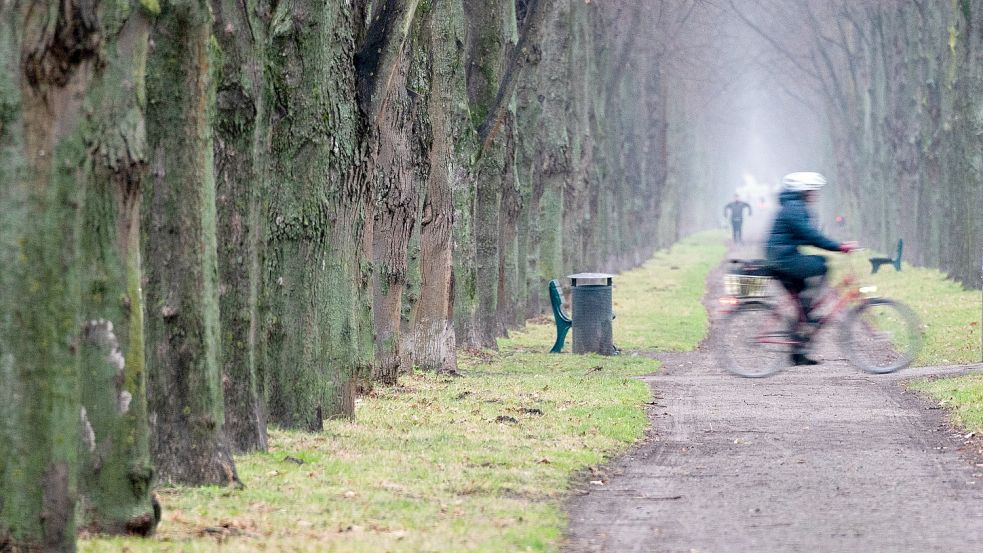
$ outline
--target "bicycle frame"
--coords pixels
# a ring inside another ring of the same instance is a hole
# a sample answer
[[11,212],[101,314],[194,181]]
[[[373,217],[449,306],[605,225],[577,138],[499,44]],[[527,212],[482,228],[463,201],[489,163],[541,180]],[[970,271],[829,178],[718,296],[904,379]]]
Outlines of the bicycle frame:
[[[852,275],[845,275],[839,283],[829,287],[816,301],[813,306],[814,311],[830,301],[830,296],[835,296],[835,302],[831,310],[819,319],[818,324],[819,329],[823,327],[837,316],[846,311],[848,307],[856,303],[863,296],[860,290],[856,285],[856,278]],[[803,311],[798,294],[788,293],[798,316],[799,323],[807,321],[807,314]]]
[[[822,329],[834,323],[839,331],[837,341],[849,362],[867,372],[881,374],[894,371],[909,365],[917,354],[920,342],[917,317],[908,307],[898,301],[875,296],[878,287],[865,284],[853,265],[848,265],[835,282],[823,287],[810,308],[809,317],[802,307],[800,294],[787,291],[779,292],[729,277],[725,278],[725,290],[743,295],[720,297],[722,324],[719,339],[721,362],[731,372],[743,377],[765,377],[780,369],[782,355],[802,353]],[[736,273],[739,277],[756,275]],[[784,307],[790,300],[792,306]]]
[[[838,283],[829,286],[814,303],[812,309],[817,310],[830,302],[834,302],[832,308],[820,318],[816,325],[815,334],[820,331],[864,297],[861,287],[857,286],[858,282],[857,276],[851,272],[843,276]],[[788,334],[786,317],[776,317],[776,327],[766,326],[756,337],[757,341],[764,344],[785,345],[794,346],[800,342]],[[750,303],[768,303],[769,296],[745,299],[727,296],[720,299],[724,314],[737,309],[740,305]],[[790,301],[799,323],[804,323],[807,319],[807,315],[803,310],[799,298],[799,294],[790,292],[782,286],[786,301]]]

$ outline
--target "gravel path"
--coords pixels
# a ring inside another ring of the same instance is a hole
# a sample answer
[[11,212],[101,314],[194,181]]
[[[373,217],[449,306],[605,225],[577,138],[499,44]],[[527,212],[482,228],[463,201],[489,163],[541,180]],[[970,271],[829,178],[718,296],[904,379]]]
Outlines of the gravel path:
[[[943,411],[903,388],[900,380],[909,376],[983,370],[983,366],[916,369],[888,376],[867,375],[846,364],[832,344],[821,342],[816,350],[824,365],[790,369],[768,379],[739,379],[718,368],[707,348],[693,353],[664,355],[664,373],[644,378],[652,386],[655,398],[650,408],[652,428],[648,438],[632,452],[585,480],[582,493],[569,502],[571,522],[566,547],[569,551],[658,552],[777,551],[869,552],[878,551],[983,551],[983,459],[974,454],[980,442],[959,436],[945,424]],[[719,271],[710,277],[711,297],[715,297]]]

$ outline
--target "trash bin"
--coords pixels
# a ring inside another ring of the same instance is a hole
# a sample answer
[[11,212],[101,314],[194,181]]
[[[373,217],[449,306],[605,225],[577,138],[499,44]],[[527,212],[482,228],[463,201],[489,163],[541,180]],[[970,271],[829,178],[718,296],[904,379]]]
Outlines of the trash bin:
[[573,352],[578,354],[589,353],[598,353],[604,355],[613,355],[615,351],[612,342],[612,287],[613,275],[601,273],[580,273],[567,276],[571,281],[573,320]]

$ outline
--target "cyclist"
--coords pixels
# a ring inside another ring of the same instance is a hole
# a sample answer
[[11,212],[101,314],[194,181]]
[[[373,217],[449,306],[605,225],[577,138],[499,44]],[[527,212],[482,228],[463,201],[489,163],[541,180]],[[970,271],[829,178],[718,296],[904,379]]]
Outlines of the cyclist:
[[819,363],[806,356],[809,336],[804,332],[806,324],[817,322],[810,309],[824,282],[827,271],[825,257],[817,255],[804,255],[799,250],[799,246],[812,246],[831,251],[849,252],[857,248],[856,242],[837,242],[823,235],[814,225],[808,206],[817,200],[819,191],[826,183],[826,179],[818,172],[797,172],[786,175],[782,180],[783,190],[779,196],[780,208],[766,245],[766,257],[771,264],[776,277],[791,294],[797,296],[806,319],[800,322],[794,330],[798,344],[792,351],[792,364],[797,365],[814,365]]
[[728,211],[730,212],[730,216],[732,227],[732,238],[735,243],[742,243],[742,235],[743,215],[745,208],[748,212],[748,216],[752,216],[751,206],[747,203],[740,200],[740,196],[735,193],[734,201],[726,205],[724,209],[724,217],[728,217]]

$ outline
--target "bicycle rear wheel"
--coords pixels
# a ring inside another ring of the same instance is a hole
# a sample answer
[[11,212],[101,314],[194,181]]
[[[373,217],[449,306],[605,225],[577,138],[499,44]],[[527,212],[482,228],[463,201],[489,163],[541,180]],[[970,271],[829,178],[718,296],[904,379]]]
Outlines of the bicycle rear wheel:
[[841,340],[846,357],[856,366],[867,372],[880,374],[892,372],[908,366],[914,359],[921,347],[921,334],[917,317],[912,310],[905,305],[888,299],[878,298],[867,300],[847,313],[842,329]]
[[743,377],[757,378],[770,376],[785,366],[792,344],[789,321],[772,305],[762,302],[749,302],[740,305],[723,319],[719,336],[718,354],[720,361],[728,371]]

